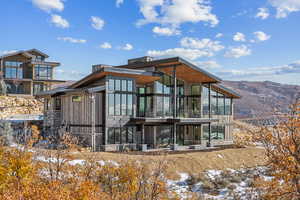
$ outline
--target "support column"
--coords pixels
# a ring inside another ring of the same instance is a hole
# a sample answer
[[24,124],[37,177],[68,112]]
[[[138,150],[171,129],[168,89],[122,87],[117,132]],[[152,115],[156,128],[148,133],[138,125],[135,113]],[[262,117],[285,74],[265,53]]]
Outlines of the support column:
[[95,128],[96,124],[95,119],[95,97],[94,92],[91,97],[92,105],[91,104],[92,108],[91,116],[92,118],[92,132],[91,130],[92,134],[92,151],[95,152],[96,150],[96,135],[95,131],[96,132]]
[[3,74],[0,74],[4,76],[4,65],[3,64],[4,62],[2,58],[0,63],[1,67],[1,69],[0,72]]
[[[175,120],[177,117],[177,82],[176,69],[176,65],[174,65],[173,68],[173,119]],[[174,121],[173,126],[173,150],[176,150],[177,149],[176,134],[177,130],[176,132],[176,124]]]
[[141,144],[145,144],[145,126],[143,123],[141,126]]
[[[209,120],[211,117],[211,109],[212,111],[211,102],[211,83],[209,83],[209,95],[208,93],[209,97]],[[211,122],[209,122],[209,138],[207,146],[210,147],[211,147]]]

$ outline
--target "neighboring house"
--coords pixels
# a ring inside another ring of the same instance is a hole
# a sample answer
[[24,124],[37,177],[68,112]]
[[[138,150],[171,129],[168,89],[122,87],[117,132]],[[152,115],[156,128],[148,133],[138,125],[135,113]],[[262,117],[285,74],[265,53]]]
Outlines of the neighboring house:
[[228,144],[232,143],[233,99],[241,97],[233,91],[220,85],[221,80],[217,77],[178,57],[165,59],[155,60],[149,57],[135,59],[129,60],[127,65],[115,66],[95,65],[91,74],[69,86],[41,93],[37,95],[45,99],[45,116],[44,124],[45,130],[56,133],[61,128],[78,137],[80,142],[92,147],[96,150],[111,151],[124,149],[167,148],[176,149],[185,148],[202,148],[208,146]]
[[0,57],[0,76],[2,76],[7,86],[7,93],[10,95],[33,95],[39,92],[44,91],[51,89],[53,84],[64,82],[65,81],[53,80],[53,69],[61,64],[57,62],[51,62],[45,61],[49,56],[42,52],[36,49],[32,49],[25,51],[19,51],[1,56]]

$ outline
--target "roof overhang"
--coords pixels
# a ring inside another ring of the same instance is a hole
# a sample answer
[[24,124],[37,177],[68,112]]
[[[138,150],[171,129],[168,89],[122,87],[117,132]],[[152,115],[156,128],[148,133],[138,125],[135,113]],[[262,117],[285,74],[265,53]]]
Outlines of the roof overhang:
[[53,62],[41,61],[43,62],[39,61],[31,61],[30,63],[34,65],[40,65],[38,64],[44,65],[48,65],[54,67],[56,67],[60,65],[60,63],[58,62]]
[[2,59],[14,56],[21,55],[27,58],[31,58],[34,56],[30,54],[25,51],[17,51],[15,52],[9,53],[4,55],[0,57],[0,59]]
[[33,55],[29,52],[34,52],[40,55],[45,57],[46,58],[50,57],[46,54],[36,49],[29,49],[31,50],[27,50],[25,51],[23,50],[17,51],[10,53],[4,55],[0,57],[0,59],[6,58],[9,57],[18,55],[22,55],[28,58],[32,58],[35,56]]
[[176,67],[176,75],[178,79],[186,81],[190,83],[218,83],[222,81],[221,79],[214,75],[202,69],[182,58],[178,57],[162,59],[143,63],[134,63],[126,65],[118,66],[116,67],[125,68],[136,69],[150,67],[155,67],[159,70],[170,75],[174,74],[173,73],[173,67]]
[[237,93],[231,89],[228,88],[222,85],[218,84],[212,84],[212,88],[216,91],[221,93],[227,96],[228,97],[229,97],[233,98],[238,99],[242,97]]
[[91,83],[104,77],[109,75],[121,77],[133,78],[135,79],[137,84],[145,84],[153,82],[160,79],[161,74],[156,72],[149,72],[142,70],[138,70],[122,68],[112,67],[104,67],[100,69],[100,70],[93,73],[76,82],[69,87],[71,88],[75,88],[88,86]]
[[41,51],[37,49],[31,49],[26,51],[27,52],[34,52],[46,58],[50,57],[49,56]]
[[104,86],[96,86],[98,87],[87,88],[69,89],[66,87],[60,87],[55,89],[42,92],[39,93],[34,96],[42,98],[48,96],[57,96],[64,95],[68,93],[81,93],[83,92],[93,94],[91,93],[96,93],[104,91],[106,87]]

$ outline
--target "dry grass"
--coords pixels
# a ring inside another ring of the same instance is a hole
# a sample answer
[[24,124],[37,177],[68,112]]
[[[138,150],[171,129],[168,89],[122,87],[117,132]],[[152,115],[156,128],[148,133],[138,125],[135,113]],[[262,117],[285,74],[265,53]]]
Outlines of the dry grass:
[[217,150],[209,152],[191,152],[176,154],[152,155],[136,155],[116,153],[100,152],[95,153],[87,152],[78,153],[72,154],[78,159],[83,159],[89,156],[95,156],[96,159],[103,160],[112,160],[120,163],[127,161],[144,161],[149,163],[149,165],[153,165],[158,160],[163,160],[168,162],[167,177],[174,179],[179,178],[176,172],[182,172],[192,174],[199,173],[206,170],[212,169],[223,170],[228,168],[235,169],[245,168],[252,167],[265,164],[264,151],[263,149],[252,147],[242,148],[237,149],[235,148],[229,149]]

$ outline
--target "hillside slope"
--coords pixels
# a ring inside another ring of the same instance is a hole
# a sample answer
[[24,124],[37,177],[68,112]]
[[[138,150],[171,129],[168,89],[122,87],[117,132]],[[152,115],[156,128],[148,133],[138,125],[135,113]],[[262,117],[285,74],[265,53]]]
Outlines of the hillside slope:
[[238,81],[224,81],[224,86],[231,88],[239,93],[243,97],[240,99],[235,101],[235,114],[236,118],[250,118],[258,116],[261,117],[267,116],[271,114],[276,110],[280,112],[287,112],[288,108],[290,104],[295,103],[296,98],[300,96],[300,85],[290,85],[277,83],[268,81],[260,82]]

